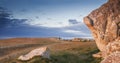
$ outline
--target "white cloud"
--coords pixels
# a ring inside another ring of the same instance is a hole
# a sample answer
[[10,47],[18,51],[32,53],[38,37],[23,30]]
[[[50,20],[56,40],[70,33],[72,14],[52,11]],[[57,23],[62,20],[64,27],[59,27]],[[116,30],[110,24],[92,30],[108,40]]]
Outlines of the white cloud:
[[51,21],[43,20],[45,21],[37,20],[31,20],[27,22],[26,23],[33,26],[42,27],[40,26],[44,27],[55,28],[60,28],[69,26],[69,25],[68,21],[63,21],[65,22],[61,21]]
[[81,31],[75,30],[65,30],[62,32],[69,33],[77,35],[90,35],[88,34],[87,34]]
[[33,21],[27,22],[30,24],[28,25],[39,27],[43,27],[50,28],[50,29],[54,28],[58,30],[62,33],[69,34],[75,36],[84,36],[82,37],[87,36],[87,37],[92,35],[91,34],[90,32],[83,22],[78,21],[76,20],[71,22],[73,23],[70,24],[71,21],[65,20],[67,21],[53,21],[55,20],[51,21],[53,20],[49,21],[44,21],[46,20],[42,21],[36,20],[37,21]]
[[80,31],[72,30],[66,30],[63,32],[70,33],[80,33]]
[[58,23],[48,23],[44,24],[40,25],[40,26],[52,28],[60,28],[64,27],[69,26],[69,25],[65,23],[60,23],[62,24]]

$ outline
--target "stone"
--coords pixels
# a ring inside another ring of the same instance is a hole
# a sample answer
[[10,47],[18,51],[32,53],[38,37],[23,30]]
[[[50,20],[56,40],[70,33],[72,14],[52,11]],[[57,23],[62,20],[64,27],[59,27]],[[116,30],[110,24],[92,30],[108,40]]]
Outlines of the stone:
[[113,53],[104,59],[101,63],[120,63],[120,52],[115,52]]
[[120,52],[120,42],[110,42],[106,47],[104,52],[103,50],[103,57],[105,58],[115,52]]
[[98,48],[99,49],[101,54],[97,53],[99,54],[95,54],[92,56],[100,57],[100,56],[105,59],[100,63],[120,63],[120,59],[119,61],[120,57],[120,0],[108,0],[108,2],[104,4],[99,8],[91,12],[88,16],[84,17],[84,22],[88,27],[91,31],[93,36],[95,39],[96,44]]
[[94,57],[97,58],[101,58],[102,56],[101,52],[100,52],[96,54],[91,55]]
[[48,48],[46,47],[42,47],[35,49],[30,52],[29,53],[25,55],[21,55],[18,59],[18,60],[27,61],[37,56],[43,57],[44,58],[48,58],[49,60],[50,56],[50,52]]
[[120,40],[120,24],[119,26],[120,20],[120,0],[109,0],[108,2],[103,5],[99,8],[95,10],[90,14],[84,18],[84,21],[85,23],[91,31],[95,39],[97,45],[100,50],[100,51],[104,51],[105,49],[105,47],[108,43],[113,42],[117,40]]

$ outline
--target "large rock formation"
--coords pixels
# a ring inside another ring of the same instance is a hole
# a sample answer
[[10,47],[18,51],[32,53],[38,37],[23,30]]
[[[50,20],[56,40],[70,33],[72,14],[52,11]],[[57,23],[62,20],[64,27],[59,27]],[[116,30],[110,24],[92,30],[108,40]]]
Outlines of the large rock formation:
[[[102,53],[102,57],[106,58],[113,53],[117,51],[119,52],[120,50],[120,45],[119,47],[120,39],[120,0],[109,0],[108,2],[103,5],[99,8],[95,10],[90,14],[84,18],[84,21],[87,26],[88,26],[92,33],[95,39],[96,43],[98,47]],[[118,44],[114,50],[114,47],[111,47],[113,46],[109,44]]]

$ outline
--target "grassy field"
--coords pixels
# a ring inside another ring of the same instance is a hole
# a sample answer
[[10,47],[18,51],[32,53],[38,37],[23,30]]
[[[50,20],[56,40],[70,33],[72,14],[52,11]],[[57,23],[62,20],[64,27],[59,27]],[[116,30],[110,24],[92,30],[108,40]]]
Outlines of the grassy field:
[[12,59],[17,57],[30,51],[34,49],[42,46],[52,44],[59,43],[62,41],[55,40],[48,38],[12,38],[14,39],[10,39],[0,40],[0,63],[4,63],[7,62]]
[[95,42],[67,42],[57,41],[57,42],[53,40],[51,40],[51,41],[47,39],[48,40],[44,40],[44,43],[42,40],[37,40],[37,41],[41,41],[42,42],[38,42],[37,43],[35,39],[33,42],[34,42],[35,45],[35,43],[36,42],[36,44],[43,44],[43,42],[45,47],[46,46],[50,49],[51,55],[51,59],[47,59],[39,57],[34,57],[32,60],[24,62],[25,61],[18,61],[16,58],[22,54],[25,54],[31,50],[38,47],[42,47],[40,46],[33,46],[27,48],[27,50],[25,46],[25,48],[21,48],[21,51],[22,53],[16,55],[13,59],[9,60],[6,62],[4,63],[98,63],[102,60],[99,58],[93,58],[92,55],[93,54],[98,52],[99,51],[96,46]]

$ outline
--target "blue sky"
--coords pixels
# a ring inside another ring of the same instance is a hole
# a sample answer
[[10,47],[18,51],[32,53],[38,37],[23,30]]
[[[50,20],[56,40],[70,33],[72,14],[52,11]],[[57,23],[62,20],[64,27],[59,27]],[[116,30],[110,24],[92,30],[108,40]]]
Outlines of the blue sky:
[[[28,20],[23,23],[27,25],[24,27],[20,27],[20,29],[24,30],[30,30],[34,32],[29,32],[25,33],[25,31],[23,31],[19,32],[18,29],[14,29],[16,27],[12,26],[13,27],[9,28],[8,27],[9,31],[7,29],[3,28],[2,29],[2,30],[4,33],[1,32],[1,37],[20,37],[18,36],[22,37],[24,34],[24,37],[30,37],[28,36],[39,37],[55,36],[72,37],[91,37],[91,33],[90,32],[83,22],[83,17],[87,16],[91,11],[99,7],[106,2],[108,1],[106,0],[0,0],[0,6],[5,8],[9,11],[7,12],[11,12],[12,16],[14,16],[9,19],[26,19]],[[57,32],[49,34],[48,33],[52,32],[56,31],[58,31]],[[8,34],[4,34],[8,32],[12,32]],[[16,34],[13,32],[16,30]],[[58,34],[55,33],[59,32],[58,33]],[[26,29],[25,28],[26,26]],[[44,29],[41,29],[42,28]],[[31,30],[32,29],[34,30]],[[42,33],[39,33],[40,32]]]

